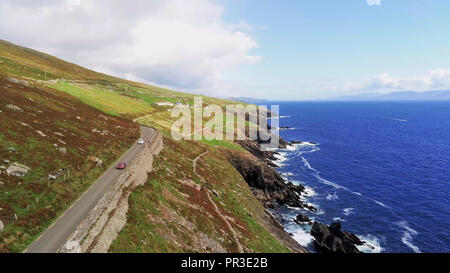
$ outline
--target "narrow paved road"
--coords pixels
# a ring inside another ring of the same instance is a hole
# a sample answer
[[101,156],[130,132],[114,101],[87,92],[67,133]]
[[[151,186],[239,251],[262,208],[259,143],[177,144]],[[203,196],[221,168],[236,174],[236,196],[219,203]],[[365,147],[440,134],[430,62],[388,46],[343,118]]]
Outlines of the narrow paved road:
[[[112,166],[67,210],[57,219],[55,223],[51,226],[34,242],[24,251],[28,253],[56,253],[68,238],[75,230],[77,226],[89,213],[96,205],[110,187],[112,185],[117,181],[122,172],[123,171],[117,170]],[[135,145],[117,161],[124,161],[128,163],[132,161],[143,149],[144,145],[133,144]],[[141,127],[142,134],[141,138],[146,142],[151,140],[156,131],[154,129],[146,127]]]

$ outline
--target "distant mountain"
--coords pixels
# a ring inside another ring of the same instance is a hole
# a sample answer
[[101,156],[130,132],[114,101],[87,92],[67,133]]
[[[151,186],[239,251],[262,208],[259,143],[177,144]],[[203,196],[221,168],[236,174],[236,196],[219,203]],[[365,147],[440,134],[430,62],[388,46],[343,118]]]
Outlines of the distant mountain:
[[432,91],[421,92],[411,91],[407,91],[395,92],[387,94],[372,93],[353,95],[342,96],[329,99],[329,100],[346,101],[430,101],[437,100],[441,101],[446,100],[450,100],[450,90],[436,90]]
[[245,103],[252,104],[263,104],[268,102],[268,100],[264,99],[255,98],[249,97],[229,97],[231,98],[227,98],[227,99],[232,101]]

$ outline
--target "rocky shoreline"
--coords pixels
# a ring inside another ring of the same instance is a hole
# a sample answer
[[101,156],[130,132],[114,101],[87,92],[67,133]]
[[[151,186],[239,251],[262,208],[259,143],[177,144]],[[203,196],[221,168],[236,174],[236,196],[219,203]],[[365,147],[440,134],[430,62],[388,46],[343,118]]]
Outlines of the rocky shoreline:
[[[300,185],[295,185],[291,182],[287,182],[278,172],[275,168],[279,167],[272,161],[277,160],[276,155],[279,154],[275,151],[261,151],[261,141],[249,140],[245,140],[235,141],[252,155],[230,152],[228,157],[230,162],[243,177],[250,187],[258,200],[268,209],[273,210],[277,210],[283,206],[287,206],[303,210],[316,211],[315,207],[302,200],[302,197],[307,197],[308,195],[304,186]],[[293,221],[299,225],[312,225],[311,235],[314,237],[314,247],[318,252],[327,253],[360,253],[357,247],[363,245],[365,242],[359,239],[355,234],[348,232],[342,230],[341,223],[333,223],[329,226],[318,222],[313,222],[305,215],[300,213]],[[280,138],[279,149],[286,149],[288,145],[301,144],[304,142],[298,141],[293,141],[289,143]],[[279,222],[286,221],[277,217]]]

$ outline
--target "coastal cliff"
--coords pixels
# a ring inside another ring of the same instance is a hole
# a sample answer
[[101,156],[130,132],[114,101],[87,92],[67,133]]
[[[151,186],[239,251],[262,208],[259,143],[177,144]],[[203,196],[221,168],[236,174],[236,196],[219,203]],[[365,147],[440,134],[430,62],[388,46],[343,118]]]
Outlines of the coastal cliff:
[[[305,188],[300,185],[297,186],[291,183],[286,183],[279,173],[268,163],[268,158],[274,156],[269,152],[261,152],[262,154],[259,158],[252,154],[244,153],[233,151],[229,151],[228,158],[231,163],[236,169],[241,174],[252,190],[257,199],[261,201],[266,208],[273,208],[278,205],[287,205],[293,207],[309,209],[314,211],[313,207],[300,200],[300,196],[305,193]],[[242,147],[249,147],[248,143]]]
[[[301,200],[300,196],[307,196],[304,186],[291,183],[286,181],[275,169],[276,165],[272,161],[277,159],[274,155],[278,153],[274,151],[261,151],[261,141],[248,139],[241,141],[235,141],[251,154],[233,151],[228,152],[228,159],[230,162],[243,177],[250,187],[256,197],[266,208],[275,210],[281,206],[287,206],[312,211],[316,211],[315,207]],[[318,222],[313,222],[305,215],[301,213],[292,221],[300,225],[312,225],[311,235],[314,237],[314,246],[317,251],[325,253],[359,253],[357,246],[362,246],[365,242],[360,240],[355,234],[349,232],[343,231],[340,223],[333,223],[329,226]],[[279,148],[284,149],[290,144],[301,143],[299,142],[288,143],[280,138],[280,143]],[[278,221],[284,220],[272,218],[282,229],[283,227]]]

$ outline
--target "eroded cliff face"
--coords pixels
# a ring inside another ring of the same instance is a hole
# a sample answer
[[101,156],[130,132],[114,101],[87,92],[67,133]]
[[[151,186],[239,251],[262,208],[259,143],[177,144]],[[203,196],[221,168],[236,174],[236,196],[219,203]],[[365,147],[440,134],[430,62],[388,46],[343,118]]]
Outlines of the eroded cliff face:
[[[294,185],[290,182],[286,182],[280,174],[275,169],[272,160],[276,160],[275,151],[261,151],[260,141],[248,140],[242,141],[235,141],[242,147],[251,153],[250,154],[236,151],[230,151],[228,155],[228,159],[236,169],[240,173],[251,188],[257,199],[261,201],[266,208],[275,209],[280,206],[285,205],[313,211],[317,209],[299,199],[301,195],[306,194],[305,189],[302,185]],[[358,246],[365,244],[355,234],[342,230],[341,223],[333,223],[328,226],[318,222],[313,223],[307,216],[300,213],[293,221],[300,225],[312,225],[312,229],[311,234],[314,238],[314,246],[317,251],[327,253],[359,253]],[[287,143],[281,139],[280,148],[286,148]],[[274,222],[272,226],[279,225],[282,230],[284,228],[272,217]],[[285,242],[289,242],[290,238],[280,239]],[[284,234],[280,233],[284,238]]]
[[[154,168],[145,184],[135,189],[130,197],[127,223],[109,249],[110,252],[197,252],[204,253],[225,252],[232,253],[243,252],[250,253],[254,252],[263,253],[306,252],[303,248],[285,232],[282,226],[270,215],[256,198],[243,177],[227,159],[226,152],[229,148],[218,147],[195,141],[176,141],[165,135],[164,148],[155,159]],[[246,153],[236,145],[232,148]]]
[[273,208],[278,205],[284,205],[311,210],[315,210],[315,208],[302,201],[299,197],[305,193],[305,188],[301,185],[295,185],[291,183],[287,183],[274,168],[270,160],[274,159],[274,152],[260,150],[258,141],[247,140],[237,142],[252,154],[235,151],[230,151],[228,155],[228,159],[245,180],[251,188],[257,199],[261,201],[266,208]]

